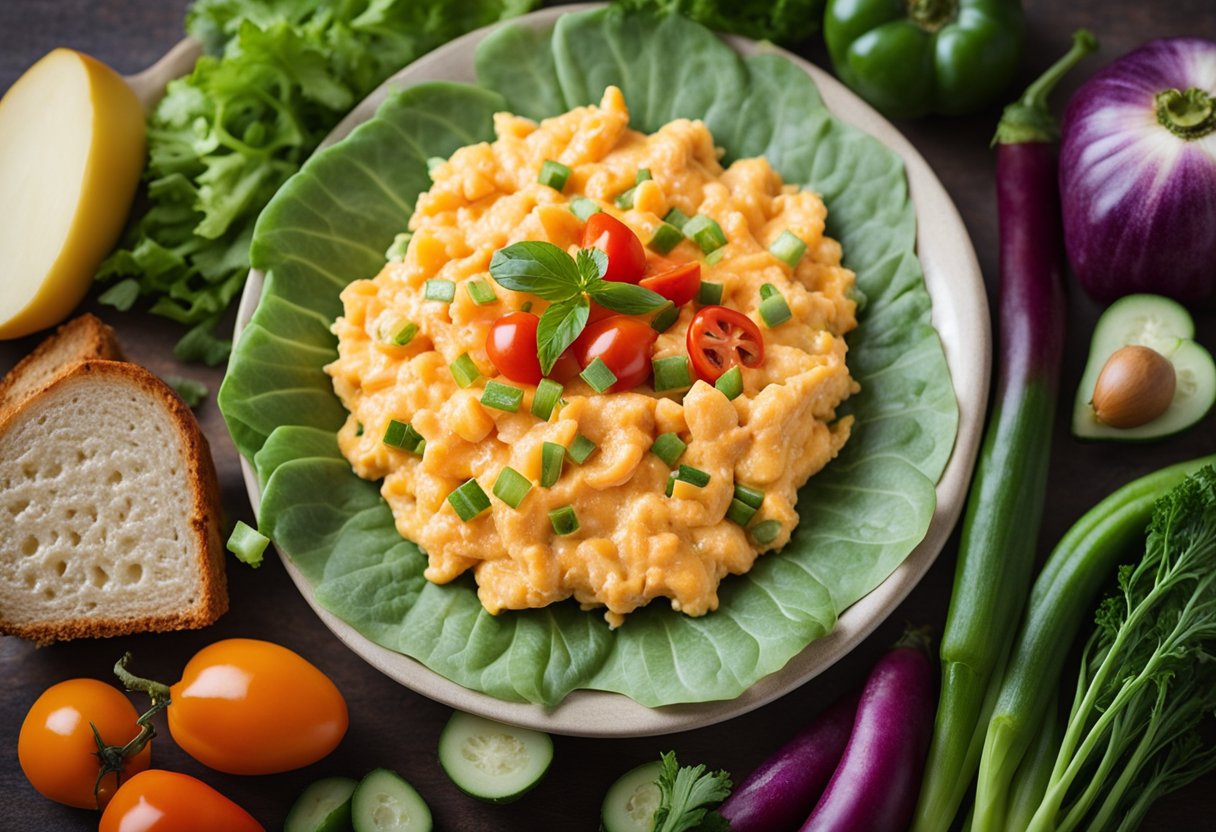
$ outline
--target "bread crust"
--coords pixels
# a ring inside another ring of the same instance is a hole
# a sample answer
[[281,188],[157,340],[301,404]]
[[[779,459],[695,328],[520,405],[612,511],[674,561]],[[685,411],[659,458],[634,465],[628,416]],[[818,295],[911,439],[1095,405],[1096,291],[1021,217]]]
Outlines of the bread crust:
[[29,354],[19,361],[0,381],[0,419],[48,384],[57,375],[80,361],[94,359],[125,361],[125,356],[112,328],[90,313],[85,313],[60,325],[55,332],[48,336]]
[[87,359],[64,369],[36,393],[16,407],[0,413],[0,435],[5,434],[13,423],[37,411],[39,399],[61,388],[90,381],[136,387],[167,412],[181,441],[193,503],[190,510],[189,524],[199,555],[196,565],[199,574],[200,596],[194,608],[169,611],[156,615],[127,619],[97,617],[19,624],[5,620],[0,609],[0,633],[22,637],[40,644],[85,637],[107,637],[143,632],[195,629],[210,625],[228,609],[224,548],[220,532],[222,517],[218,480],[208,443],[191,411],[171,388],[149,371],[136,364],[104,359]]

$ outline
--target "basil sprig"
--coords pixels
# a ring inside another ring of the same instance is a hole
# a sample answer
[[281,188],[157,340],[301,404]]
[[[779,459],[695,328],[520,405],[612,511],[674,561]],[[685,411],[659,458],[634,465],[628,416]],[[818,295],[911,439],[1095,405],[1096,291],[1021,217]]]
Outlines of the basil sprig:
[[598,248],[580,249],[575,258],[553,243],[525,240],[495,252],[490,262],[490,274],[498,284],[509,290],[531,293],[551,302],[540,318],[537,333],[537,348],[542,373],[548,375],[559,356],[574,342],[587,324],[591,300],[609,309],[624,314],[641,314],[664,306],[668,301],[657,293],[633,284],[603,280],[608,266],[608,256]]

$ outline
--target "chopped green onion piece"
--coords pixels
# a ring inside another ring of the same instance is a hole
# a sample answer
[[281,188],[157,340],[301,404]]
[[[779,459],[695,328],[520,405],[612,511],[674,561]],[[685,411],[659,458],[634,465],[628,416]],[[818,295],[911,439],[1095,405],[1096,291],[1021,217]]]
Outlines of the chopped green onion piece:
[[594,442],[581,434],[577,434],[566,451],[573,462],[577,464],[583,464],[598,447]]
[[687,356],[680,355],[652,360],[655,393],[660,392],[685,389],[691,386],[692,382],[690,375]]
[[460,387],[467,388],[482,376],[475,364],[469,355],[466,352],[451,363],[450,369],[455,380]]
[[640,168],[636,173],[635,180],[635,184],[641,184],[642,182],[652,180],[652,176],[650,170],[647,168]]
[[426,162],[428,174],[433,175],[437,168],[447,161],[445,158],[436,156],[427,158]]
[[516,470],[508,466],[503,468],[497,478],[493,487],[493,494],[512,508],[517,508],[533,487],[531,482]]
[[574,509],[570,504],[548,512],[552,527],[555,533],[560,536],[566,536],[579,530],[580,526]]
[[544,377],[538,384],[532,400],[531,409],[532,414],[542,420],[548,421],[563,392],[563,386],[559,383]]
[[663,218],[664,222],[669,224],[678,229],[682,230],[684,226],[690,218],[677,208],[672,207]]
[[580,377],[584,379],[596,392],[603,393],[615,384],[618,379],[602,360],[598,356],[580,373]]
[[481,405],[507,412],[517,412],[522,401],[524,391],[520,388],[505,384],[491,379],[486,385],[480,399]]
[[734,492],[734,498],[757,510],[762,506],[765,496],[764,491],[735,483]]
[[355,436],[360,437],[364,435],[364,426],[362,422],[357,422],[357,428],[356,426]]
[[554,160],[545,160],[539,173],[538,182],[561,192],[572,172],[569,167]]
[[653,236],[648,244],[650,248],[660,254],[667,254],[677,245],[683,241],[684,237],[680,230],[673,225],[663,222],[656,229]]
[[649,450],[660,458],[670,467],[674,467],[676,463],[688,446],[673,432],[659,434]]
[[727,519],[741,526],[746,527],[758,510],[736,498],[732,500],[731,504],[726,513],[726,519]]
[[406,346],[413,340],[419,329],[418,325],[412,322],[407,322],[397,333],[392,339],[392,343],[396,346]]
[[759,544],[767,544],[773,542],[779,535],[781,531],[781,524],[775,520],[767,520],[757,524],[757,525],[751,529],[751,535]]
[[601,211],[597,203],[589,198],[579,196],[572,200],[569,205],[569,209],[576,217],[585,222],[592,215]]
[[271,540],[242,521],[237,521],[225,547],[236,556],[239,561],[256,568],[262,564],[264,552]]
[[396,234],[392,243],[385,253],[385,257],[387,261],[403,261],[406,255],[409,243],[412,238],[412,233],[408,232]]
[[724,372],[715,382],[715,388],[721,391],[728,399],[733,400],[742,394],[743,390],[743,381],[740,367],[737,365]]
[[455,283],[449,280],[441,279],[430,279],[425,282],[424,289],[424,298],[430,301],[453,302],[455,294]]
[[675,474],[675,478],[681,480],[697,487],[705,487],[709,483],[711,476],[706,472],[686,464],[681,464]]
[[704,259],[705,264],[709,266],[713,266],[720,262],[725,256],[726,252],[726,248],[720,248],[708,254]]
[[448,495],[447,499],[463,522],[468,522],[491,506],[489,498],[479,484],[476,479],[470,479]]
[[760,288],[759,292],[762,300],[766,299],[779,293],[775,286],[770,283],[764,283]]
[[654,330],[661,333],[667,331],[676,322],[679,317],[680,312],[678,307],[670,302],[664,307],[652,318],[651,325]]
[[531,311],[533,307],[533,301],[525,301],[521,307],[521,311],[526,313]]
[[634,208],[634,198],[636,189],[636,185],[616,196],[615,203],[619,208],[626,210]]
[[769,252],[792,268],[796,266],[806,251],[807,246],[803,241],[789,230],[785,230],[773,243],[769,248]]
[[548,488],[556,484],[561,474],[566,453],[565,447],[556,443],[544,442],[542,446],[542,461],[540,483],[542,487]]
[[698,214],[690,219],[683,227],[683,233],[698,244],[704,253],[708,254],[726,245],[727,240],[723,231],[718,223],[713,219],[707,216]]
[[471,299],[478,305],[487,305],[496,302],[498,299],[494,289],[484,281],[479,279],[476,279],[466,282],[466,289]]
[[675,474],[674,472],[669,475],[666,483],[665,496],[672,497],[674,492]]
[[723,296],[723,284],[703,280],[698,291],[697,300],[698,304],[703,306],[720,304]]
[[773,328],[790,319],[792,313],[784,297],[779,294],[774,294],[761,301],[759,308],[760,315],[769,329]]
[[425,447],[425,440],[411,424],[391,419],[383,437],[383,443],[415,454],[421,455]]

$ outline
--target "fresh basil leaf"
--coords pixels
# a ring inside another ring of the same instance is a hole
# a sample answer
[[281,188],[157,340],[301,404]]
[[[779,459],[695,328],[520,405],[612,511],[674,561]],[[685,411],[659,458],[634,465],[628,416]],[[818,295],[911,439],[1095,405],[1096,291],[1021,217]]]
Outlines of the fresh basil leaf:
[[490,262],[490,274],[498,284],[510,290],[527,292],[552,301],[563,301],[571,298],[580,291],[581,279],[574,258],[553,243],[534,241],[524,241],[512,245],[495,252]]
[[641,314],[661,307],[668,303],[667,298],[641,286],[627,283],[598,279],[589,284],[586,290],[591,297],[603,307],[625,314]]
[[547,308],[540,318],[537,331],[537,345],[542,373],[547,376],[558,358],[575,340],[585,327],[589,316],[589,303],[586,297],[580,293],[575,297],[554,304]]
[[581,280],[581,286],[586,287],[606,274],[608,266],[608,256],[603,250],[596,248],[585,248],[578,251],[576,259],[576,264]]

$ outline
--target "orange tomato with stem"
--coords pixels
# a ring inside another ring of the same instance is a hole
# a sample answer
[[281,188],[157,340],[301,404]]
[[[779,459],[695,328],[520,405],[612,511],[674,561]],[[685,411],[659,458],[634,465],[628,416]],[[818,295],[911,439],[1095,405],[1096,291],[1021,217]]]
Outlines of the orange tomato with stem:
[[139,773],[124,783],[111,800],[100,819],[99,832],[229,832],[265,832],[264,827],[241,807],[202,781],[181,773],[153,769]]

